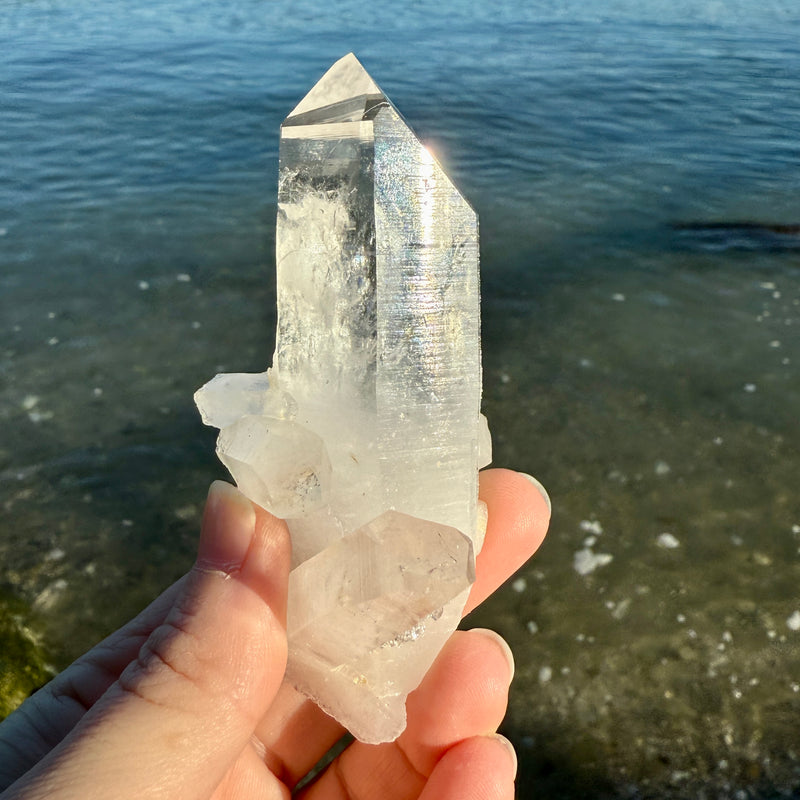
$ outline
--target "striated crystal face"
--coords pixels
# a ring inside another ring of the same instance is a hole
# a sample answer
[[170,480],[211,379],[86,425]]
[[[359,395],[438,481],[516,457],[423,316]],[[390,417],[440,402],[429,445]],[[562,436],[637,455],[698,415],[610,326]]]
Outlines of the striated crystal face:
[[487,424],[480,414],[481,378],[477,216],[352,53],[335,63],[287,118],[281,128],[277,234],[278,327],[273,367],[263,375],[219,375],[195,394],[204,421],[221,429],[216,450],[241,488],[253,500],[287,521],[294,545],[288,616],[289,649],[288,679],[365,742],[394,740],[405,725],[404,702],[457,624],[474,575],[474,558],[487,522],[477,497],[477,469],[489,462],[491,445]]

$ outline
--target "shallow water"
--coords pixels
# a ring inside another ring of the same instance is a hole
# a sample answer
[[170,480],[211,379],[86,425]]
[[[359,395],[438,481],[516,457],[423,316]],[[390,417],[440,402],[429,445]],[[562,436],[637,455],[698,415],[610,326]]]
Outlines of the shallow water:
[[539,555],[469,622],[499,628],[514,646],[518,669],[506,730],[520,750],[519,796],[607,797],[767,797],[791,793],[800,779],[800,637],[793,614],[800,609],[800,505],[797,498],[800,337],[800,236],[721,222],[800,223],[800,25],[789,3],[639,2],[546,4],[412,3],[399,14],[386,4],[234,3],[126,3],[29,1],[7,4],[0,20],[0,475],[2,588],[30,609],[24,620],[40,633],[48,659],[59,667],[132,614],[191,563],[205,488],[222,471],[213,458],[213,432],[203,428],[191,402],[192,391],[218,370],[262,370],[271,359],[274,316],[272,265],[278,125],[330,62],[352,48],[454,176],[481,216],[486,408],[495,436],[495,462],[538,475],[550,491],[555,511],[550,535]]

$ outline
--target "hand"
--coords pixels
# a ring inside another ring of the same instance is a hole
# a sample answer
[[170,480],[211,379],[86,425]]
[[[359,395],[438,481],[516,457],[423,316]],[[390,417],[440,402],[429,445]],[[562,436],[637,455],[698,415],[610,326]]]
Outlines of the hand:
[[[0,726],[0,791],[2,800],[87,798],[256,799],[288,798],[299,781],[344,733],[340,725],[282,681],[286,662],[285,611],[291,545],[285,524],[250,502],[233,487],[216,482],[209,493],[195,567],[128,624],[96,646],[26,702]],[[508,742],[493,733],[504,716],[513,665],[507,645],[488,631],[457,632],[450,639],[418,689],[407,698],[408,726],[396,742],[375,746],[352,742],[300,796],[309,800],[359,798],[463,800],[512,798],[516,762]],[[491,470],[481,473],[481,497],[489,505],[489,526],[465,613],[475,607],[517,569],[541,544],[550,517],[547,501],[525,476],[505,470]]]

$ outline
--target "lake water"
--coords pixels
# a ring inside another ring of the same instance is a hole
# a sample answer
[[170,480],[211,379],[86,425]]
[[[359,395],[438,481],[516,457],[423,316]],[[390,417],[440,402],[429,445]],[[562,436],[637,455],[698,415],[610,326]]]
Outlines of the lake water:
[[213,432],[202,427],[191,400],[194,390],[217,371],[261,371],[271,360],[274,324],[273,253],[278,130],[282,118],[333,61],[352,49],[447,168],[481,215],[485,401],[495,440],[495,462],[538,475],[551,492],[554,512],[550,536],[537,557],[468,622],[499,628],[515,649],[518,670],[505,730],[520,752],[519,797],[796,797],[800,767],[800,244],[800,225],[800,12],[794,0],[558,2],[353,2],[7,0],[0,11],[0,518],[0,665],[7,703],[37,680],[46,663],[60,667],[130,615],[191,564],[206,485],[224,474],[213,457]]

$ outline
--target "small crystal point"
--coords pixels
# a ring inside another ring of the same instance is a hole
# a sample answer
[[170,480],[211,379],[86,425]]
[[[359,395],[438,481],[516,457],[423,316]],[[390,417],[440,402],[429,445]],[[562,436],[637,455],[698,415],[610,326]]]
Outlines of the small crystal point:
[[269,372],[253,374],[243,373],[219,374],[194,393],[194,398],[204,424],[219,428],[223,428],[234,423],[244,415],[262,415],[285,419],[293,418],[297,411],[292,400],[288,395],[277,390],[270,381]]
[[381,90],[366,71],[353,53],[349,53],[333,64],[325,74],[287,117],[283,124],[290,125],[342,121],[347,117],[356,120],[363,116],[366,102],[385,99]]
[[240,489],[255,502],[282,518],[303,516],[321,507],[329,495],[331,468],[325,445],[320,437],[295,422],[263,416],[247,415],[220,430],[217,446],[217,453],[236,480]]
[[[300,689],[319,698],[322,706],[362,741],[378,742],[396,738],[405,726],[405,681],[419,682],[428,666],[412,653],[421,634],[431,636],[444,606],[468,590],[475,577],[471,540],[455,529],[389,510],[292,570],[286,628],[290,631],[288,678]],[[318,690],[321,675],[326,689],[323,696]],[[343,662],[343,636],[349,658]],[[398,664],[403,669],[402,681],[397,681]]]
[[197,393],[203,421],[221,428],[217,450],[243,491],[268,510],[287,519],[293,545],[288,622],[289,649],[288,678],[365,742],[395,739],[405,725],[404,704],[459,621],[474,575],[474,560],[486,529],[486,512],[477,495],[477,470],[492,458],[488,425],[480,413],[481,381],[477,216],[352,53],[336,62],[283,122],[281,135],[276,257],[278,321],[273,367],[266,376],[218,376]]

